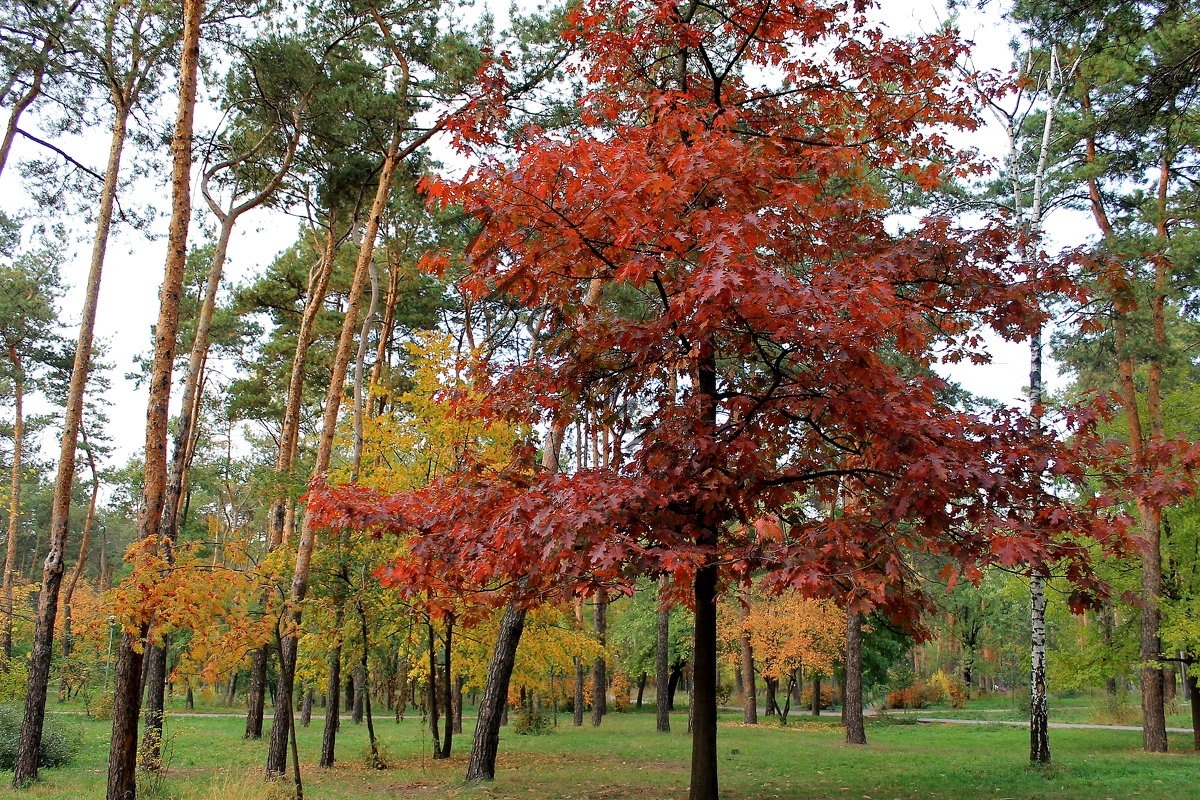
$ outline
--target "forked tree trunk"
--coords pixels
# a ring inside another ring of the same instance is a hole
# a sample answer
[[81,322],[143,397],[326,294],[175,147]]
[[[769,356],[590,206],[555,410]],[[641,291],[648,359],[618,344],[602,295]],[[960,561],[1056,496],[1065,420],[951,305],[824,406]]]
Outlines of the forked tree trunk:
[[526,609],[511,603],[506,607],[486,676],[484,692],[479,705],[476,728],[466,774],[466,781],[489,781],[494,779],[501,723],[507,703],[508,691],[516,655],[526,616]]
[[38,755],[43,731],[46,699],[52,655],[53,639],[69,529],[69,512],[76,465],[76,450],[80,431],[87,379],[91,363],[98,296],[115,203],[121,161],[131,107],[126,103],[117,105],[112,128],[108,160],[100,200],[82,315],[63,418],[60,450],[51,509],[48,550],[43,568],[32,651],[30,658],[24,713],[12,780],[14,787],[22,787],[36,780]]
[[846,647],[844,665],[843,696],[843,724],[845,731],[845,739],[848,744],[863,745],[867,743],[865,732],[862,687],[862,619],[859,613],[847,610]]

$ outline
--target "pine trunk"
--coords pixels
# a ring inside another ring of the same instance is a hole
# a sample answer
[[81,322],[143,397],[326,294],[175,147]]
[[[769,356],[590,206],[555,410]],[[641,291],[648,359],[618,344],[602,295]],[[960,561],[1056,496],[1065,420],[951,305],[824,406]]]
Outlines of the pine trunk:
[[114,119],[104,185],[102,189],[84,304],[63,418],[60,452],[52,501],[48,551],[43,568],[32,651],[30,658],[24,714],[12,782],[14,787],[22,787],[37,779],[37,763],[43,731],[46,699],[52,656],[54,631],[69,528],[71,493],[74,484],[76,447],[80,432],[87,378],[90,370],[98,296],[115,203],[121,158],[126,138],[130,106],[118,106]]

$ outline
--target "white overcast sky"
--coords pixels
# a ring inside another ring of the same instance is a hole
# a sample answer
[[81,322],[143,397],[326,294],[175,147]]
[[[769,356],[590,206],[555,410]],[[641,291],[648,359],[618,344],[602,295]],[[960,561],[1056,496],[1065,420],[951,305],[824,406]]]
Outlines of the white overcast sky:
[[[155,319],[165,253],[165,219],[154,224],[152,238],[117,224],[110,241],[97,317],[97,336],[108,343],[113,363],[110,432],[117,450],[110,464],[119,464],[139,454],[144,443],[145,391],[123,377],[132,369],[135,356],[150,349],[150,328]],[[252,211],[238,222],[226,276],[235,284],[265,269],[277,251],[294,240],[296,221],[265,211]],[[1019,402],[1028,376],[1028,347],[1000,343],[994,348],[992,365],[955,369],[950,375],[972,391],[1007,402]],[[996,13],[995,3],[986,13],[963,10],[957,20],[965,38],[976,43],[972,62],[979,67],[1007,68],[1011,61],[1009,43],[1013,35]],[[79,318],[90,247],[90,227],[81,222],[73,226],[80,239],[75,258],[64,267],[63,276],[69,289],[61,305],[63,322],[73,328],[65,333],[73,339]],[[883,2],[882,16],[895,33],[932,31],[947,14],[941,2]],[[56,140],[82,162],[101,172],[107,147],[107,133],[102,126],[88,132],[87,138]],[[0,209],[18,213],[29,201],[14,168],[9,168],[0,183]],[[133,202],[158,192],[160,209],[169,208],[169,166],[163,164],[151,178],[136,185]],[[1004,137],[996,130],[989,134],[974,136],[971,143],[995,156],[1003,155]],[[18,138],[13,159],[45,156],[26,141]],[[211,226],[211,216],[197,198],[195,218]],[[190,243],[202,241],[199,225],[193,224]],[[172,105],[169,95],[159,104],[165,109]],[[23,125],[36,129],[36,120],[24,120]]]

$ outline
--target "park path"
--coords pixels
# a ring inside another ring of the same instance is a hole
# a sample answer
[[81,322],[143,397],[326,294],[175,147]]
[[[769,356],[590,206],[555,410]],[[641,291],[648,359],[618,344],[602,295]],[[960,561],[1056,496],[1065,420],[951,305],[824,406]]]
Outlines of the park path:
[[[916,722],[923,723],[962,724],[979,725],[1002,725],[1028,728],[1029,721],[1017,721],[995,720],[948,718],[924,717],[918,717]],[[1048,727],[1062,729],[1088,729],[1095,730],[1142,731],[1142,726],[1124,725],[1114,725],[1075,723],[1049,722]],[[1192,732],[1190,728],[1167,728],[1167,732],[1187,734]]]

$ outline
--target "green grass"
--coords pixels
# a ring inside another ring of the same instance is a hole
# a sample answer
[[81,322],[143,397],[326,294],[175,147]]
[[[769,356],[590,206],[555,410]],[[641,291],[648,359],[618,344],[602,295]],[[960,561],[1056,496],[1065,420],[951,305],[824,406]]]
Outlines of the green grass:
[[[1050,735],[1055,762],[1048,770],[1027,767],[1027,732],[1013,727],[915,725],[894,717],[870,724],[868,747],[845,746],[836,719],[794,718],[788,729],[769,724],[746,728],[732,715],[723,718],[719,738],[722,796],[750,800],[781,798],[836,798],[840,800],[912,800],[934,798],[1044,798],[1090,800],[1106,798],[1193,799],[1200,758],[1187,752],[1191,737],[1172,736],[1169,756],[1143,754],[1137,732],[1054,729]],[[570,727],[569,716],[560,715],[556,732],[533,738],[503,733],[497,779],[487,786],[462,784],[470,736],[458,737],[449,763],[429,758],[430,738],[412,717],[399,725],[385,718],[377,723],[390,769],[376,772],[365,765],[366,728],[344,721],[335,769],[316,769],[321,724],[299,730],[306,799],[345,800],[364,798],[484,798],[647,800],[687,796],[689,744],[684,714],[674,715],[672,734],[656,734],[653,714],[612,714],[599,729]],[[269,786],[260,779],[266,743],[243,741],[241,717],[174,717],[167,718],[169,769],[161,787],[140,796],[186,800],[272,800],[289,796],[284,786]],[[109,724],[74,718],[83,746],[72,766],[42,772],[42,782],[20,794],[8,788],[6,774],[0,798],[55,800],[103,797]]]

